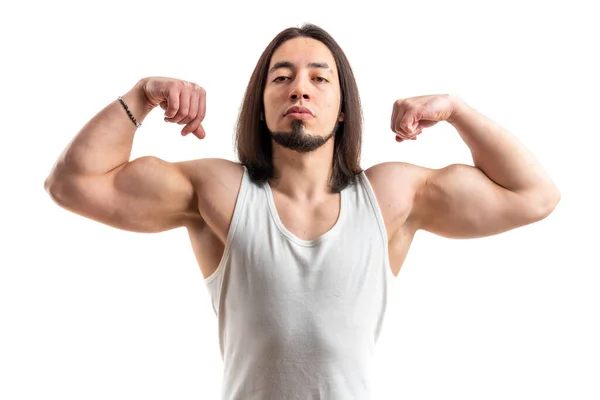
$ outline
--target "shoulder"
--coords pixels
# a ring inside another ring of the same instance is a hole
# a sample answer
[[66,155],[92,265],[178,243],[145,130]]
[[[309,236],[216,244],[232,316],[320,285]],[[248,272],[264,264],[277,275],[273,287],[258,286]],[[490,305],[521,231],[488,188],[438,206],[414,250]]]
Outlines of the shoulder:
[[392,180],[396,182],[406,182],[415,185],[422,183],[431,176],[431,174],[438,170],[426,167],[405,162],[390,161],[377,164],[372,166],[365,171],[369,179],[378,180]]
[[175,163],[197,189],[210,190],[215,185],[235,186],[240,184],[244,170],[243,165],[226,159],[218,158],[205,158],[183,161]]
[[432,169],[404,162],[383,162],[385,163],[376,164],[365,170],[365,174],[374,191],[385,222],[389,237],[393,236],[400,227],[406,227],[409,222],[409,218],[419,192],[424,186],[428,178],[434,170]]
[[[225,243],[243,178],[244,169],[243,165],[229,160],[217,158],[205,158],[176,163],[191,182],[195,189],[196,197],[196,206],[201,216],[212,232],[221,242]],[[188,226],[189,231],[197,233],[202,230],[204,224],[196,226]]]

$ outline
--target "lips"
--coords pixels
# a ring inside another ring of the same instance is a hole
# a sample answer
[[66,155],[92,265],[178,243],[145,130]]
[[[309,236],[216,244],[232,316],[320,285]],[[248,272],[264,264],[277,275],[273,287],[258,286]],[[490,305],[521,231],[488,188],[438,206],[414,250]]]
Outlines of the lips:
[[300,106],[292,106],[286,110],[285,115],[287,115],[291,113],[304,113],[314,116],[313,112],[308,108]]

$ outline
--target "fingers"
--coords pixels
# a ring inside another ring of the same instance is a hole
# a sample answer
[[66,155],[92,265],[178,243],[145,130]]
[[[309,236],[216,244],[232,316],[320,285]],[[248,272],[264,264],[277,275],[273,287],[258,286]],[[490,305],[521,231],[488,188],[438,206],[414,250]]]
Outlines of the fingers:
[[190,94],[186,91],[182,91],[179,97],[179,107],[174,117],[168,118],[168,122],[178,123],[182,120],[187,116],[189,112],[190,100]]
[[396,132],[400,134],[407,139],[413,136],[414,132],[415,117],[412,113],[404,111],[400,117],[396,119],[396,124],[395,126]]
[[203,139],[206,135],[203,127],[200,125],[199,127],[192,132],[198,139]]
[[411,134],[400,133],[396,133],[396,139],[401,139],[396,141],[401,142],[407,140],[417,140],[417,136],[423,131],[420,129],[416,130]]
[[184,124],[190,121],[193,117],[184,122],[184,120],[190,116],[190,111],[195,112],[191,107],[194,100],[195,92],[197,92],[196,87],[200,88],[198,85],[184,81],[177,81],[175,82],[171,82],[168,89],[167,110],[165,113],[165,121],[180,124]]
[[408,136],[411,132],[410,126],[411,122],[411,116],[407,107],[403,100],[398,100],[394,103],[391,122],[391,127],[392,131],[399,135],[404,139],[408,139],[407,135]]
[[165,111],[165,121],[185,126],[180,133],[185,136],[192,132],[196,137],[201,139],[205,137],[205,132],[201,124],[205,116],[206,106],[206,94],[205,89],[194,83],[183,81],[179,81],[171,80],[167,90],[168,94],[166,99],[160,105]]
[[391,122],[391,129],[396,134],[395,138],[397,142],[402,142],[405,140],[416,140],[417,135],[421,133],[422,128],[418,127],[418,120],[415,113],[410,110],[406,103],[402,100],[397,100],[394,104]]
[[165,120],[167,120],[175,116],[179,108],[179,99],[180,93],[177,91],[170,90],[168,95],[167,102],[167,109],[165,113]]
[[192,133],[198,137],[201,133],[203,137],[204,135],[204,130],[202,126],[201,125],[202,119],[203,121],[203,116],[198,116],[197,118],[185,127],[182,131],[182,135],[185,136],[190,133]]
[[199,95],[196,95],[198,94],[192,92],[191,95],[189,102],[189,110],[186,116],[177,123],[180,124],[190,124],[188,123],[192,121],[197,117],[199,110],[198,104],[199,102]]
[[189,118],[184,119],[182,122],[187,119],[191,119],[191,120],[182,131],[182,135],[185,136],[190,133],[194,133],[193,134],[200,139],[205,138],[205,132],[201,124],[205,116],[206,110],[206,91],[202,88],[198,86],[198,87],[194,94],[193,99],[191,102],[195,108],[195,110],[190,109],[190,116],[193,116],[193,119]]

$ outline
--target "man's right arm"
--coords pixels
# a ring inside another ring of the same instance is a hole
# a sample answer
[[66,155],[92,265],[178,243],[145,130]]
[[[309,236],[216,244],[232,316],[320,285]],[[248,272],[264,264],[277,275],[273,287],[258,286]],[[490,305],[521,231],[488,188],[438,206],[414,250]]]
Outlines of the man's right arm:
[[[200,219],[197,203],[197,193],[201,184],[197,179],[192,179],[190,171],[197,171],[203,167],[203,160],[172,163],[150,156],[129,160],[136,128],[117,99],[103,109],[84,126],[59,157],[43,186],[58,205],[77,214],[120,229],[137,232],[159,232],[179,227]],[[202,130],[200,123],[204,116],[205,94],[202,88],[191,83],[167,78],[157,79],[163,88],[148,96],[146,78],[136,84],[123,98],[136,119],[141,123],[150,111],[159,104],[167,110],[166,114],[173,123],[186,124],[188,134],[193,127],[195,135]],[[164,93],[164,99],[154,95],[159,92]],[[189,106],[197,103],[196,110]],[[171,101],[176,95],[178,102]]]

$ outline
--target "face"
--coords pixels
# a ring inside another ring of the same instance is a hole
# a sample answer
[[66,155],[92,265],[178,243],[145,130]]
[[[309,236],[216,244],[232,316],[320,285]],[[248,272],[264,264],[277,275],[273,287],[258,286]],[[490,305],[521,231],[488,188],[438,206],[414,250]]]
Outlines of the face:
[[[340,89],[337,69],[334,57],[326,45],[312,38],[294,38],[283,43],[272,55],[263,98],[265,110],[264,114],[265,122],[274,141],[287,148],[302,152],[314,151],[333,137],[339,122],[343,121],[343,117],[340,113]],[[287,113],[294,106],[305,107],[300,112]]]

